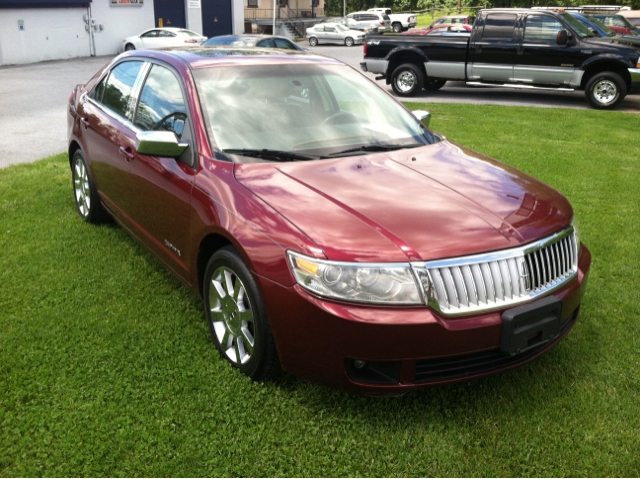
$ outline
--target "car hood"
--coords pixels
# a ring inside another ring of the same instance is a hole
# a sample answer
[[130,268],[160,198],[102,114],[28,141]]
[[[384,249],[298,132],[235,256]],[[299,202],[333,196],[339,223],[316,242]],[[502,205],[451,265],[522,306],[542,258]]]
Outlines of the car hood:
[[[610,46],[614,47],[623,46],[629,47],[637,51],[640,50],[640,37],[635,37],[628,35],[620,35],[622,36],[608,37],[597,37],[585,39],[582,40],[582,46],[590,46],[594,48],[601,48]],[[615,53],[620,53],[616,51]]]
[[341,261],[375,261],[384,262],[429,260],[473,254],[512,247],[545,237],[568,225],[573,214],[570,204],[558,191],[515,169],[471,150],[444,141],[434,145],[372,155],[306,162],[287,163],[237,164],[234,172],[239,182],[278,211],[317,244],[329,259]]

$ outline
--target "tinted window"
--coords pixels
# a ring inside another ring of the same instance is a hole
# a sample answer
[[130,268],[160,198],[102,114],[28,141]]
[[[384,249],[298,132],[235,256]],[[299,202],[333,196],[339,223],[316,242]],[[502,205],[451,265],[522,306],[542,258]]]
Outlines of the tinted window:
[[386,21],[390,21],[390,17],[389,16],[385,14],[384,16],[383,14],[383,19]]
[[375,15],[362,15],[361,18],[362,20],[367,21],[379,21],[379,17]]
[[151,31],[146,33],[141,36],[143,38],[147,38],[156,37],[158,36],[158,32],[157,30],[153,30]]
[[505,40],[512,38],[515,27],[516,15],[506,14],[491,14],[486,18],[483,33],[483,39],[489,38]]
[[525,41],[534,41],[532,40],[555,42],[559,31],[563,29],[563,26],[556,19],[549,16],[531,15],[526,18],[526,23],[524,37]]
[[158,65],[154,65],[147,78],[141,95],[134,124],[144,131],[155,130],[174,131],[179,139],[182,134],[187,116],[185,102],[179,81],[171,71]]
[[105,77],[92,91],[89,96],[93,99],[99,102],[102,102],[102,98],[104,91],[106,82],[108,77]]
[[258,43],[257,46],[261,47],[272,48],[274,47],[273,43],[271,39],[267,39]]
[[165,38],[170,37],[174,37],[177,35],[173,33],[168,31],[160,31],[158,35],[158,37],[162,37]]
[[274,40],[277,49],[278,48],[293,50],[297,49],[289,42],[285,40],[276,38]]
[[130,111],[129,104],[131,97],[133,86],[142,67],[143,63],[138,61],[132,61],[120,64],[112,70],[107,80],[103,96],[102,103],[111,110],[125,118],[130,119]]

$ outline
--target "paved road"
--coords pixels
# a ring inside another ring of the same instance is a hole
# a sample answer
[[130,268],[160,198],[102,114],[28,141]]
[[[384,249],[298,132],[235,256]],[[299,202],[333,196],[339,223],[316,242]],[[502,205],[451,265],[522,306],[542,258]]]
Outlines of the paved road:
[[[31,162],[66,150],[66,104],[70,93],[75,84],[87,82],[100,67],[109,61],[111,56],[65,60],[10,67],[0,67],[0,168],[19,163]],[[462,82],[450,82],[439,91],[415,97],[416,101],[439,103],[497,104],[515,106],[559,107],[581,109],[588,109],[583,93],[527,92],[523,93],[517,90],[475,87],[466,87]],[[312,48],[313,52],[337,58],[359,69],[359,64],[362,60],[362,46],[349,47],[320,45]],[[622,111],[640,112],[640,94],[626,97],[621,106]],[[391,90],[383,81],[380,85]]]

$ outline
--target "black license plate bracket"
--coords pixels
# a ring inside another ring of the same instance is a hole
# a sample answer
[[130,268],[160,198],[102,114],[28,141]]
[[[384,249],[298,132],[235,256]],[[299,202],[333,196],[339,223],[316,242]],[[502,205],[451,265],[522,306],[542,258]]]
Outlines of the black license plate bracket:
[[559,335],[562,312],[562,301],[555,296],[549,296],[535,302],[508,310],[502,314],[503,332],[501,347],[501,352],[508,355],[520,354],[555,339]]

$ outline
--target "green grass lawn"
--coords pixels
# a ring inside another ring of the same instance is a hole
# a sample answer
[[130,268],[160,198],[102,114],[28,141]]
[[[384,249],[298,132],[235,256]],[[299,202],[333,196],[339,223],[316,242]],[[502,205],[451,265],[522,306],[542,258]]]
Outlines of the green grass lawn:
[[639,288],[640,119],[637,115],[609,112],[489,106],[409,104],[433,112],[433,129],[460,143],[505,161],[547,182],[569,197],[580,221],[583,239],[594,254],[590,282],[578,322],[569,336],[546,356],[518,370],[467,384],[410,393],[401,398],[371,399],[352,396],[287,376],[270,383],[251,383],[219,358],[210,340],[201,302],[126,233],[114,224],[97,227],[83,223],[75,212],[68,161],[63,154],[39,162],[0,169],[0,476],[639,476],[640,472],[640,327]]

